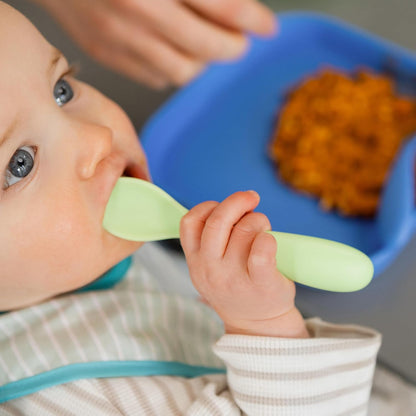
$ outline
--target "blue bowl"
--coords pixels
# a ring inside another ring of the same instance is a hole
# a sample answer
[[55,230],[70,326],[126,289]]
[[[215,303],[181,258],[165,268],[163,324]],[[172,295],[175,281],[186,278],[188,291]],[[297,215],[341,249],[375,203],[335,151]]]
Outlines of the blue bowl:
[[177,93],[156,113],[143,130],[142,137],[154,181],[184,205],[190,207],[208,199],[221,200],[236,190],[254,189],[261,195],[261,201],[257,210],[266,213],[274,230],[321,237],[348,244],[363,251],[372,259],[376,275],[381,273],[394,259],[416,230],[415,196],[415,177],[416,137],[409,140],[398,155],[383,194],[379,213],[375,219],[345,218],[333,212],[323,212],[316,199],[302,195],[291,189],[278,179],[274,167],[267,154],[268,144],[275,126],[277,113],[288,90],[309,75],[328,65],[350,71],[364,66],[379,71],[385,69],[387,63],[394,63],[394,71],[399,81],[405,81],[408,74],[416,74],[416,56],[401,48],[335,19],[309,13],[288,13],[279,16],[280,33],[275,37],[267,40],[252,37],[252,46],[248,54],[236,63],[214,65],[191,84]]

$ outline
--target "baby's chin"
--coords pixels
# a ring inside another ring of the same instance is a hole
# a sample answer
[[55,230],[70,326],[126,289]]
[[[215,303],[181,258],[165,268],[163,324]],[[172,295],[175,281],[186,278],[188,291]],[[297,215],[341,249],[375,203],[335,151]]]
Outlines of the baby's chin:
[[139,249],[144,243],[144,242],[131,241],[122,239],[117,237],[115,237],[119,240],[120,240],[123,247],[124,248],[125,246],[125,255],[122,255],[122,259],[120,261],[129,256]]
[[108,239],[110,244],[110,255],[112,260],[110,265],[108,269],[112,267],[127,257],[131,255],[141,247],[145,242],[140,242],[127,240],[117,237],[105,231],[108,235]]
[[143,242],[137,242],[121,239],[110,234],[107,242],[106,243],[106,247],[101,254],[98,254],[94,261],[87,265],[85,263],[85,269],[80,274],[79,278],[74,277],[73,281],[68,281],[68,286],[65,288],[61,287],[62,290],[60,294],[71,292],[80,288],[88,285],[99,278],[123,260],[130,256],[144,244]]

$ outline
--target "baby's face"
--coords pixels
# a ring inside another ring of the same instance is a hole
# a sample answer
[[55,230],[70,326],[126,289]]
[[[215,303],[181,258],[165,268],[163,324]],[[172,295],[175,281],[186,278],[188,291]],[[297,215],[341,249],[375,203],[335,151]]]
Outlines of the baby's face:
[[113,102],[91,87],[65,74],[69,63],[41,35],[27,19],[9,6],[0,2],[0,234],[0,310],[8,310],[28,305],[87,284],[138,248],[141,244],[118,239],[101,228],[105,207],[115,183],[126,169],[131,176],[148,179],[146,159],[131,123],[124,112]]

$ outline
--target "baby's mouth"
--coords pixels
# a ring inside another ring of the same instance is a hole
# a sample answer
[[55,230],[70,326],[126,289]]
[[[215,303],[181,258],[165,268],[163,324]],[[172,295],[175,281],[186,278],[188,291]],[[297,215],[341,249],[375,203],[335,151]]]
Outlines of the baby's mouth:
[[134,165],[127,165],[121,176],[130,177],[131,177],[144,180],[149,181],[149,176],[146,170],[138,164],[134,164]]

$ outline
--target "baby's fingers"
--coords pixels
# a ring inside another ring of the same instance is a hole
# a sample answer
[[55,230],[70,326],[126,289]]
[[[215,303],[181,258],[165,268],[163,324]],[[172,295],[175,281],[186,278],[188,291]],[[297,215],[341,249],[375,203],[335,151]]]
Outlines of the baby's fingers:
[[274,237],[268,233],[262,232],[257,235],[252,245],[249,257],[248,264],[249,276],[252,283],[260,292],[263,300],[263,305],[271,305],[272,309],[278,304],[281,313],[292,308],[296,291],[294,282],[288,279],[280,273],[276,266],[276,259],[277,243]]
[[249,275],[253,283],[261,285],[266,284],[272,279],[276,278],[277,271],[276,264],[276,259],[277,243],[274,237],[270,233],[262,232],[257,234],[252,244],[247,264]]
[[187,258],[192,254],[198,252],[200,248],[201,235],[207,218],[211,215],[212,212],[219,203],[215,201],[207,201],[196,206],[189,211],[182,219],[180,225],[180,238],[182,247]]
[[225,257],[229,263],[236,265],[241,265],[245,271],[247,268],[247,263],[253,241],[259,233],[272,229],[268,219],[264,214],[257,212],[252,212],[247,214],[234,226],[225,255]]
[[222,259],[228,244],[231,232],[235,224],[247,213],[253,210],[259,204],[259,195],[253,191],[237,192],[227,198],[215,208],[207,219],[201,238],[201,250],[204,254],[205,259],[213,260]]

